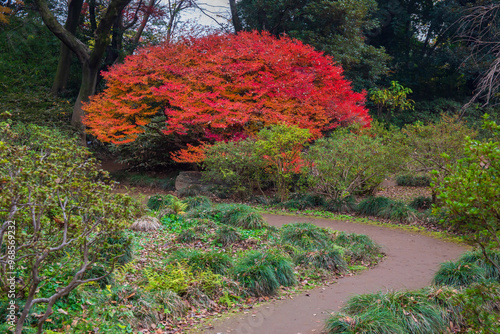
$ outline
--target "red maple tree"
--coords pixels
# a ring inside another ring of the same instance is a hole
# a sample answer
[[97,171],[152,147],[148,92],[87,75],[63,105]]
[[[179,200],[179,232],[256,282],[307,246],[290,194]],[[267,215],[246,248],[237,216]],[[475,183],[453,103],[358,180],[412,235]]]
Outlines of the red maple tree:
[[188,38],[175,43],[167,43],[142,49],[137,54],[127,57],[123,64],[116,65],[104,74],[108,86],[101,94],[94,96],[84,108],[86,116],[84,121],[92,134],[102,141],[120,144],[133,141],[156,116],[164,116],[165,125],[162,131],[165,135],[175,135],[178,143],[197,143],[242,138],[272,124],[287,124],[309,129],[314,138],[320,137],[326,130],[356,122],[368,127],[371,120],[364,105],[364,93],[353,92],[349,83],[342,75],[342,68],[334,63],[333,59],[298,41],[285,36],[277,39],[266,33],[244,32],[238,34],[214,35],[198,38]]

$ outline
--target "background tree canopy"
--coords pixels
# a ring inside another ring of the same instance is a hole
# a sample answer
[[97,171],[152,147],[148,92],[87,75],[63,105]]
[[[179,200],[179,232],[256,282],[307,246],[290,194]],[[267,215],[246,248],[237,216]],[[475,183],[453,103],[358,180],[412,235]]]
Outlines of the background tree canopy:
[[332,56],[344,68],[347,78],[352,81],[356,90],[372,87],[388,70],[387,63],[390,58],[382,47],[375,47],[366,43],[366,33],[379,25],[373,16],[377,6],[376,1],[372,0],[319,0],[315,1],[293,0],[243,0],[237,3],[245,29],[251,30],[256,29],[260,31],[266,30],[276,36],[285,34],[298,39]]
[[[357,90],[389,86],[390,81],[396,81],[413,91],[411,98],[417,102],[416,109],[402,112],[393,116],[390,121],[400,125],[423,119],[429,120],[438,118],[441,112],[457,113],[463,104],[473,96],[477,80],[499,55],[492,45],[498,45],[498,23],[492,10],[482,24],[467,19],[475,8],[498,6],[498,1],[469,1],[447,0],[442,1],[420,0],[365,0],[361,1],[339,0],[242,0],[236,3],[245,29],[266,30],[277,36],[284,34],[301,40],[334,57],[343,66],[347,78],[353,81],[353,87]],[[476,48],[480,38],[484,39],[482,48]],[[468,39],[460,38],[466,34]],[[485,100],[477,99],[481,104]]]

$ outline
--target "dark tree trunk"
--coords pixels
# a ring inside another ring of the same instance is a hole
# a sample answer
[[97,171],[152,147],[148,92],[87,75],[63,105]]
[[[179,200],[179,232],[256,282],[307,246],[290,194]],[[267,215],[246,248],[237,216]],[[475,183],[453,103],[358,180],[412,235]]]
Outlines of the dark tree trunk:
[[[53,85],[51,90],[52,94],[57,95],[66,89],[69,76],[72,57],[72,51],[61,41],[59,62],[56,74]],[[83,2],[83,0],[70,0],[68,6],[68,14],[67,19],[65,25],[65,29],[72,34],[75,34],[78,24]]]
[[94,95],[98,75],[100,67],[100,64],[95,65],[91,66],[87,61],[86,63],[82,64],[82,79],[79,94],[73,110],[71,122],[72,125],[83,130],[82,119],[84,115],[82,108],[82,102],[87,102],[90,96]]
[[[82,66],[82,80],[78,98],[73,110],[71,124],[79,128],[83,129],[82,119],[84,114],[82,108],[82,102],[88,101],[89,97],[94,93],[96,80],[99,69],[106,49],[110,42],[109,35],[112,27],[116,19],[121,15],[123,10],[131,0],[111,0],[104,15],[100,21],[94,34],[94,48],[91,50],[82,42],[60,25],[48,6],[45,0],[35,0],[43,20],[47,26],[54,34],[57,37],[76,54]],[[83,132],[82,134],[82,142],[85,143]]]
[[243,28],[239,17],[237,11],[236,4],[236,0],[229,0],[230,7],[232,20],[232,23],[235,30],[235,33],[237,33],[243,30]]

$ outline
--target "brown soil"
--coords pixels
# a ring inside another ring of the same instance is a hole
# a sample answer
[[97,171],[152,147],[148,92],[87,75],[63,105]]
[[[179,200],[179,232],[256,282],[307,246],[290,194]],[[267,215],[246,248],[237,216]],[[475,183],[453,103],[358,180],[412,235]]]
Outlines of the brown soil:
[[467,249],[463,246],[422,235],[384,227],[349,222],[320,219],[270,215],[265,215],[266,220],[272,225],[277,226],[293,222],[310,222],[317,225],[351,233],[366,234],[382,246],[386,256],[385,260],[375,267],[352,277],[348,277],[338,280],[336,284],[315,289],[301,294],[289,299],[274,301],[255,308],[246,314],[236,314],[224,320],[216,320],[202,333],[275,334],[321,333],[324,322],[331,312],[338,311],[342,304],[352,296],[358,294],[392,290],[409,290],[418,289],[430,284],[434,273],[442,262],[455,259]]

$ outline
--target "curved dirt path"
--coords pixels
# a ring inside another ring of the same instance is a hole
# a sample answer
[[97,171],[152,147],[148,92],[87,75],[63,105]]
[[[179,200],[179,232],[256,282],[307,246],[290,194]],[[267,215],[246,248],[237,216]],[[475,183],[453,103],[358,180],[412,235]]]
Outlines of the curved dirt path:
[[302,293],[294,298],[270,302],[253,309],[247,314],[237,313],[223,320],[216,320],[212,322],[214,328],[202,332],[210,334],[222,333],[253,334],[306,334],[320,333],[324,323],[330,312],[338,311],[342,304],[353,295],[388,290],[406,290],[418,289],[430,284],[434,273],[442,262],[455,259],[467,249],[463,246],[410,232],[383,227],[350,222],[288,216],[264,215],[269,224],[276,226],[294,222],[309,222],[322,227],[329,227],[336,230],[367,235],[382,246],[386,256],[385,260],[372,269],[364,271],[356,276],[340,279],[334,284]]

